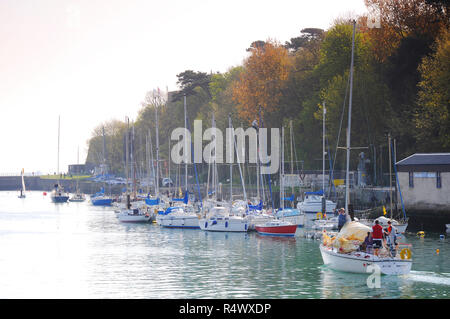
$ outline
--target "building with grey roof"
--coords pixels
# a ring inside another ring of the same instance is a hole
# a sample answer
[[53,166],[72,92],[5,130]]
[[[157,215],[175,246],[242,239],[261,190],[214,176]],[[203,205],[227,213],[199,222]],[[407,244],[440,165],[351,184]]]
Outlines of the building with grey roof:
[[423,214],[428,214],[432,212],[435,217],[437,212],[442,212],[442,216],[446,219],[450,219],[450,153],[416,153],[396,163],[399,184],[404,204],[406,210],[414,211]]

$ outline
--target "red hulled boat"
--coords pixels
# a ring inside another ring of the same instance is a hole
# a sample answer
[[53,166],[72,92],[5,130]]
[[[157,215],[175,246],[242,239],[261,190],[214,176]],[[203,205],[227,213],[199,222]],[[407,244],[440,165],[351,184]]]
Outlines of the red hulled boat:
[[262,235],[277,236],[286,236],[291,237],[295,236],[295,233],[297,229],[297,225],[291,223],[286,221],[278,220],[273,220],[267,222],[263,224],[256,225],[255,228],[258,233]]

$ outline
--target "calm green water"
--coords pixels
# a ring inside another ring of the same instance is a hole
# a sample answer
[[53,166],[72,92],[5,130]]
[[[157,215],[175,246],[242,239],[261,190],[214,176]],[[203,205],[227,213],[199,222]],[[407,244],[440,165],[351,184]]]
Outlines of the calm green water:
[[17,198],[17,192],[0,192],[0,298],[187,298],[419,298],[450,298],[450,239],[439,240],[439,234],[429,234],[423,239],[416,238],[414,234],[408,234],[401,242],[411,243],[413,247],[413,271],[408,275],[395,277],[381,276],[381,288],[367,288],[367,275],[342,273],[324,267],[318,247],[319,241],[297,236],[293,238],[276,238],[261,236],[255,233],[212,233],[199,230],[167,229],[151,224],[123,224],[118,221],[112,209],[93,207],[88,202],[80,203],[52,204],[48,196],[43,196],[42,192],[28,192],[26,200]]

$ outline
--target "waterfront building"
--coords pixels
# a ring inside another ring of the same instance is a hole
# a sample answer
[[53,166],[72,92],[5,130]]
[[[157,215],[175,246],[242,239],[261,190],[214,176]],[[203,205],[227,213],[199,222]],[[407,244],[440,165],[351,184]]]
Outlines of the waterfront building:
[[416,153],[396,163],[400,188],[403,198],[404,205],[406,210],[420,210],[424,212],[431,211],[443,211],[450,212],[450,153]]

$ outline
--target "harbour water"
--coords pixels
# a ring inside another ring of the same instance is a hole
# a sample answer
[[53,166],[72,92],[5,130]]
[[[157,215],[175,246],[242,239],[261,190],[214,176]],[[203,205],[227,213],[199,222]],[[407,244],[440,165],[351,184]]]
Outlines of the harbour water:
[[27,192],[26,199],[19,199],[16,192],[0,192],[0,298],[49,299],[83,298],[92,299],[116,298],[121,299],[196,299],[283,298],[298,299],[377,298],[388,299],[411,298],[450,298],[450,238],[440,239],[440,234],[426,234],[425,238],[419,238],[414,234],[406,234],[399,242],[412,244],[413,264],[411,273],[403,276],[381,276],[380,288],[369,288],[366,281],[369,275],[338,272],[324,266],[320,255],[318,240],[304,238],[298,234],[293,238],[281,238],[261,236],[256,233],[214,233],[188,229],[166,229],[153,224],[121,224],[111,208],[93,207],[89,202],[54,204],[41,192]]

